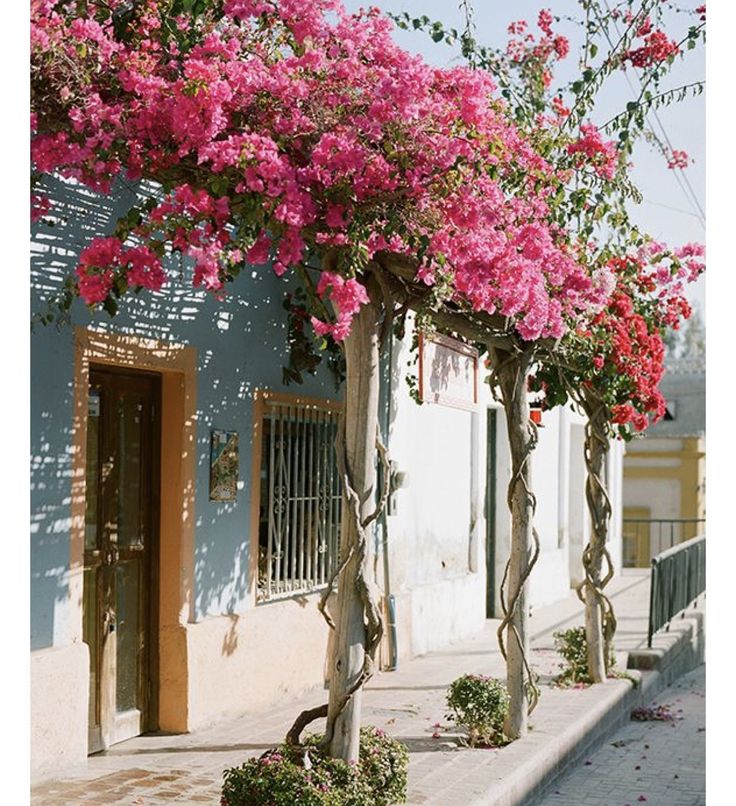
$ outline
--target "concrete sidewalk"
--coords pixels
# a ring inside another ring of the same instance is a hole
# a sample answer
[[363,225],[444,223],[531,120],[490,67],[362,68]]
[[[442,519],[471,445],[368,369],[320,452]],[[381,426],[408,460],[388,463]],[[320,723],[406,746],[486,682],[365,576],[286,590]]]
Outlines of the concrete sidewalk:
[[[627,718],[629,709],[670,682],[666,674],[669,656],[677,655],[684,672],[690,654],[678,651],[692,639],[690,627],[675,627],[658,649],[646,654],[641,688],[635,690],[628,680],[610,680],[601,685],[582,689],[560,689],[550,685],[559,668],[559,658],[554,651],[552,633],[558,629],[582,624],[582,607],[572,593],[566,600],[534,612],[532,619],[533,666],[540,675],[543,696],[531,719],[532,729],[526,737],[499,750],[471,750],[460,745],[460,735],[445,719],[445,691],[452,680],[465,673],[483,673],[503,678],[506,670],[496,642],[497,621],[489,620],[483,632],[473,638],[402,664],[398,670],[375,675],[364,694],[363,722],[381,727],[406,744],[410,753],[408,803],[432,806],[527,804],[562,770]],[[262,713],[253,713],[189,735],[146,735],[123,743],[102,754],[90,757],[85,768],[33,787],[31,803],[46,806],[66,804],[113,804],[218,803],[223,769],[237,765],[279,742],[300,710],[325,702],[325,691],[318,690]],[[620,663],[625,667],[627,653],[645,645],[648,607],[648,572],[626,571],[612,582],[609,588],[620,626],[616,642]]]
[[705,806],[705,667],[701,665],[661,692],[651,705],[667,706],[672,721],[630,721],[612,736],[595,752],[555,782],[538,806],[569,806],[574,803],[589,806],[626,806],[646,802],[647,806]]

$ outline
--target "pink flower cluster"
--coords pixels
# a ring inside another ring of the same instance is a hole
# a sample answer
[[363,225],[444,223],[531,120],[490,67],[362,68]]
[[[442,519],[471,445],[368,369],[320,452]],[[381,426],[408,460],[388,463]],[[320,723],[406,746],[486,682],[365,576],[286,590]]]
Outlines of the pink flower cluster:
[[615,142],[611,141],[604,142],[598,129],[592,124],[581,125],[581,138],[567,146],[568,154],[580,154],[589,162],[597,174],[606,179],[612,179],[616,171],[618,160],[618,155]]
[[534,64],[535,71],[541,70],[540,75],[545,86],[549,86],[551,79],[551,72],[547,69],[546,64],[553,55],[558,61],[566,58],[569,53],[569,41],[564,35],[555,35],[552,29],[553,17],[549,10],[543,8],[538,15],[537,24],[543,35],[538,39],[529,31],[527,23],[523,20],[511,23],[508,27],[508,33],[514,38],[510,39],[507,45],[507,53],[514,62],[521,63]]
[[[559,175],[512,123],[487,73],[459,67],[435,68],[398,47],[391,38],[391,22],[376,9],[348,14],[338,0],[227,0],[221,19],[203,17],[189,30],[184,16],[175,26],[189,35],[179,44],[161,24],[170,4],[146,0],[128,42],[115,39],[106,7],[89,4],[87,16],[73,5],[41,4],[33,6],[33,75],[59,102],[36,111],[32,149],[34,167],[42,173],[59,172],[106,192],[119,174],[160,183],[171,192],[128,233],[142,244],[126,251],[116,239],[95,240],[83,253],[78,272],[80,294],[91,304],[105,302],[117,277],[147,288],[159,288],[165,279],[158,257],[166,246],[195,260],[194,283],[219,294],[244,260],[260,265],[271,259],[277,275],[329,250],[361,256],[360,266],[386,252],[422,257],[416,277],[431,286],[441,280],[446,294],[463,305],[510,318],[524,340],[559,336],[572,323],[605,305],[607,284],[596,281],[574,237],[555,224],[549,202],[559,187]],[[343,274],[325,274],[319,290],[336,304],[336,323],[314,321],[317,331],[342,339],[367,295],[352,265]],[[569,152],[591,163],[600,176],[614,175],[616,150],[590,125]],[[550,60],[567,55],[567,41],[552,34],[552,16],[545,10],[537,20],[543,36],[520,44],[543,74]],[[84,51],[76,46],[80,31],[89,37]]]
[[690,163],[689,155],[683,150],[672,150],[672,151],[667,160],[667,165],[669,169],[686,169]]
[[340,275],[325,271],[321,275],[317,288],[317,293],[323,298],[328,297],[328,289],[331,289],[329,296],[337,314],[336,322],[332,324],[326,323],[314,317],[311,321],[316,333],[323,336],[328,334],[338,341],[342,340],[348,335],[353,317],[358,311],[361,306],[369,301],[368,295],[364,286],[354,278],[345,279]]
[[112,237],[94,239],[81,253],[76,272],[80,296],[89,306],[104,302],[110,293],[116,277],[120,277],[131,285],[157,291],[165,284],[166,277],[159,258],[148,246],[140,246],[124,249],[120,239]]

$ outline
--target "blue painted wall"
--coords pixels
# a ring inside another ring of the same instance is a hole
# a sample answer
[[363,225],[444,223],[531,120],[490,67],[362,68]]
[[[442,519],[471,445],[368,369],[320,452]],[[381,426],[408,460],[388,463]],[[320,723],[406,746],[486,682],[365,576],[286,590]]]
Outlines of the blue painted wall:
[[[280,377],[286,359],[286,314],[280,304],[290,282],[277,278],[267,266],[243,271],[223,301],[191,288],[191,272],[175,259],[176,281],[159,294],[144,293],[126,302],[113,320],[103,311],[92,316],[79,300],[73,305],[71,325],[36,326],[31,338],[31,649],[64,644],[68,599],[71,478],[71,437],[73,398],[73,325],[101,325],[120,332],[192,345],[198,349],[195,598],[195,617],[242,611],[246,594],[249,559],[250,477],[252,441],[252,393],[257,387],[331,398],[340,397],[327,370],[306,378],[304,385],[284,387]],[[58,225],[39,224],[33,232],[31,261],[32,311],[42,311],[75,267],[77,255],[92,236],[109,233],[135,196],[134,188],[122,188],[111,198],[102,198],[64,181],[47,184]],[[235,503],[209,502],[209,448],[211,427],[239,431],[241,488]]]

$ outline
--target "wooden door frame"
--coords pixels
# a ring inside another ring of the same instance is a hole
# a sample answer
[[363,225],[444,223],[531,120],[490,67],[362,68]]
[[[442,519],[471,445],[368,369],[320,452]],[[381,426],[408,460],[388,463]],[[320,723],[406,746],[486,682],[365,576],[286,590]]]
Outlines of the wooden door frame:
[[158,637],[154,642],[158,655],[159,678],[152,715],[159,728],[176,732],[188,730],[189,703],[186,625],[194,619],[194,549],[196,466],[196,399],[197,353],[194,347],[124,334],[77,327],[75,332],[74,412],[72,426],[72,470],[69,596],[78,605],[73,615],[72,633],[74,641],[83,641],[83,592],[87,406],[90,363],[137,371],[149,371],[161,374],[160,493],[158,591]]

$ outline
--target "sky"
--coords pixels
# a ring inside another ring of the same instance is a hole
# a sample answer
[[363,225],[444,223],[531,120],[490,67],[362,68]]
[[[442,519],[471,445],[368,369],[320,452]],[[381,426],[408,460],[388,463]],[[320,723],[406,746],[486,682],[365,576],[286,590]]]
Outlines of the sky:
[[[705,230],[695,203],[689,196],[684,178],[668,168],[660,152],[652,145],[642,142],[634,150],[632,179],[644,196],[644,201],[632,210],[632,217],[643,231],[673,247],[689,242],[704,242]],[[672,148],[686,151],[693,162],[684,172],[701,208],[705,213],[705,93],[679,103],[657,110],[658,122],[651,114],[649,119],[660,139],[668,138]],[[580,8],[576,0],[517,0],[512,3],[499,0],[470,0],[479,44],[503,47],[508,39],[507,26],[511,21],[526,19],[536,32],[536,20],[540,10],[547,7],[554,15],[579,17]],[[397,13],[408,12],[412,18],[424,15],[459,30],[464,28],[464,16],[460,8],[460,0],[372,0],[372,4],[387,12]],[[600,124],[624,109],[626,102],[633,99],[638,88],[636,73],[631,67],[626,74],[621,73],[604,85],[600,105],[591,122]],[[463,63],[458,49],[435,43],[423,32],[396,30],[395,40],[408,50],[421,54],[429,63],[441,66]],[[685,60],[677,60],[661,89],[667,89],[705,79],[705,49],[701,42],[695,50],[686,51]],[[561,64],[553,87],[578,75],[577,52],[582,41],[579,28],[569,21],[562,20],[553,26],[554,30],[567,36],[571,43],[570,55]],[[698,19],[673,10],[666,13],[665,20],[669,35],[679,40]],[[705,299],[704,279],[688,289],[689,297],[704,313]],[[355,10],[367,4],[358,0],[344,0],[348,9]]]

